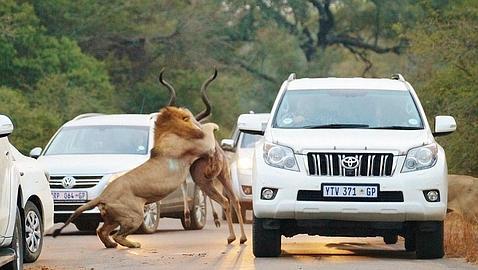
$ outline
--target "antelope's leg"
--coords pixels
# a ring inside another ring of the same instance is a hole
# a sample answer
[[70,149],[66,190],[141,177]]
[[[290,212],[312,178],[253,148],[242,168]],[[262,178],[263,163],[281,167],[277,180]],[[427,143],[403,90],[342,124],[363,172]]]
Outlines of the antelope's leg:
[[218,229],[219,228],[221,224],[220,223],[218,216],[218,215],[213,204],[213,202],[211,198],[209,196],[209,200],[211,207],[213,216],[215,225]]
[[189,227],[191,225],[190,212],[190,211],[187,200],[187,185],[186,181],[184,181],[181,186],[182,196],[183,196],[184,214],[184,220],[186,227]]

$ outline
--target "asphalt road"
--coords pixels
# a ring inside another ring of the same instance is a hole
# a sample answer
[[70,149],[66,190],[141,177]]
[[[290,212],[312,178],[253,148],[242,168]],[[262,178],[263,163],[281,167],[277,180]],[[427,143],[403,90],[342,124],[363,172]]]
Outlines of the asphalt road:
[[[24,265],[26,269],[44,270],[57,269],[112,269],[116,270],[127,269],[169,269],[182,270],[217,269],[266,269],[270,270],[291,269],[397,269],[478,269],[478,266],[466,263],[461,259],[448,258],[435,260],[414,260],[414,254],[403,251],[403,239],[394,245],[385,245],[381,238],[333,238],[301,235],[290,238],[283,238],[281,258],[255,258],[252,253],[251,225],[246,223],[246,232],[249,239],[244,245],[239,245],[238,240],[230,245],[226,245],[227,225],[224,221],[218,230],[210,221],[202,231],[184,231],[179,220],[162,218],[160,224],[160,229],[153,235],[131,235],[131,239],[142,243],[142,248],[138,249],[119,248],[113,249],[105,249],[96,235],[86,235],[81,233],[72,225],[65,230],[65,234],[55,238],[49,236],[45,238],[42,255],[36,263]],[[234,227],[239,238],[239,225]]]

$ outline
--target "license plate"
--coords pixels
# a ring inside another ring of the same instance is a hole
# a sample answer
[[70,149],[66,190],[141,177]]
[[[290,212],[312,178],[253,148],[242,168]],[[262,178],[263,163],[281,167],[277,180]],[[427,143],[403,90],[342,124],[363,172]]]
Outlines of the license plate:
[[323,197],[332,197],[355,198],[378,198],[379,185],[363,185],[329,184],[323,184],[322,187]]
[[87,192],[85,191],[51,191],[52,196],[54,201],[86,201],[87,199]]

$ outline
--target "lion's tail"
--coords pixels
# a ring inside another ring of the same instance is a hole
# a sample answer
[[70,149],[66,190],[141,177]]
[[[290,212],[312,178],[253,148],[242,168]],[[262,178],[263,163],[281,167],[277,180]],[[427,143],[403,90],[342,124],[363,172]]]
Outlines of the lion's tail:
[[64,225],[57,229],[53,232],[53,237],[57,237],[66,226],[68,225],[75,219],[84,211],[92,209],[98,205],[100,201],[100,197],[98,197],[94,199],[83,205],[75,210],[75,211],[68,219],[64,224]]

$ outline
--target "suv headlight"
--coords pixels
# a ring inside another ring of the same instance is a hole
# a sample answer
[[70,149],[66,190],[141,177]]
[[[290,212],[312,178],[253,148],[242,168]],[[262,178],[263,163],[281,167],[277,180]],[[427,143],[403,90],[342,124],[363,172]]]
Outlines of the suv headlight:
[[410,149],[407,154],[405,161],[402,168],[402,172],[408,172],[426,169],[433,167],[436,163],[437,159],[438,147],[434,142],[433,144],[428,145]]
[[268,165],[289,170],[295,171],[299,171],[299,169],[292,149],[288,147],[283,146],[266,142],[265,141],[263,148],[263,156],[265,161]]

